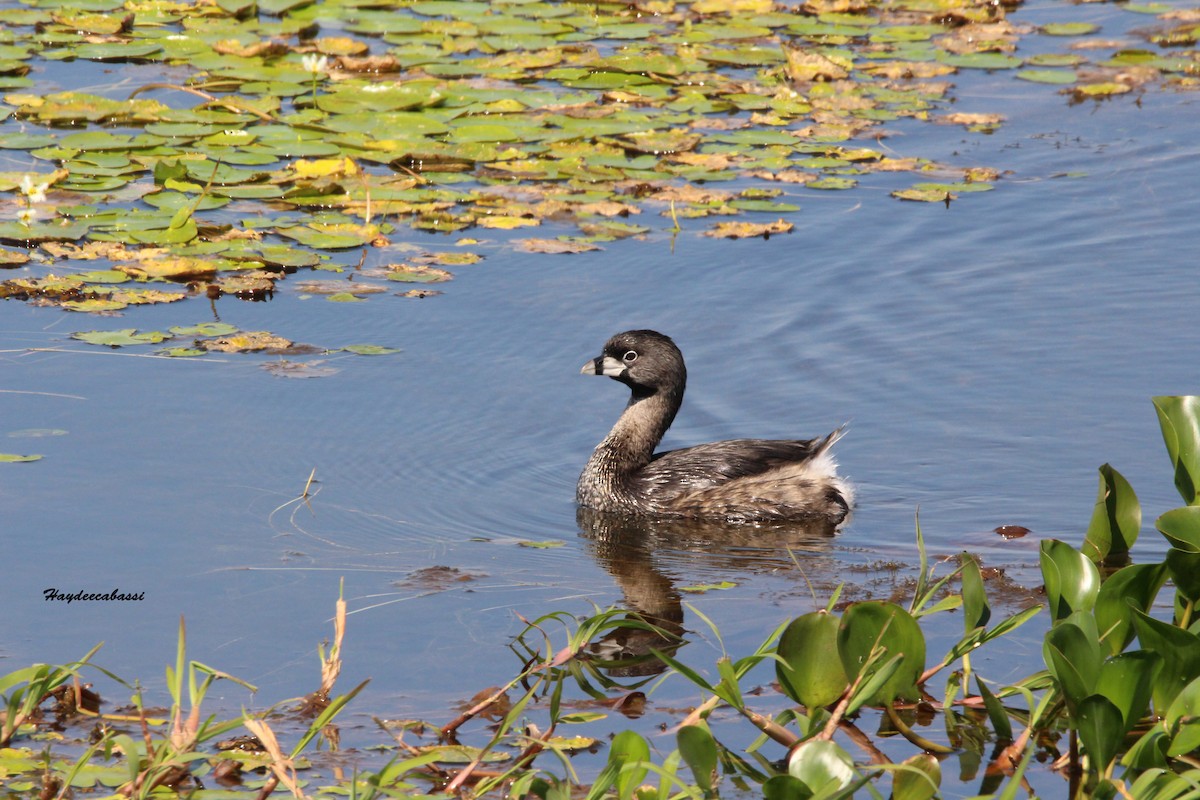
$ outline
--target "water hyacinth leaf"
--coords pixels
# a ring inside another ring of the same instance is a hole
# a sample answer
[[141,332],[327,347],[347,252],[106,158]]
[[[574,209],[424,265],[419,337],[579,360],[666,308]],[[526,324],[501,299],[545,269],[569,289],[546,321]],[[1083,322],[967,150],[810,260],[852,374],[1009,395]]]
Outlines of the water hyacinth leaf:
[[865,700],[869,705],[880,705],[898,699],[914,700],[919,697],[916,682],[925,669],[925,642],[922,630],[910,613],[895,604],[884,601],[867,601],[852,605],[843,613],[838,630],[838,654],[847,676],[851,680],[860,677],[876,649],[882,649],[888,656],[899,659],[895,672]]
[[1099,489],[1092,516],[1085,538],[1083,552],[1094,561],[1102,562],[1127,558],[1130,549],[1138,537],[1141,525],[1141,508],[1135,492],[1126,479],[1108,463],[1099,467]]
[[1047,666],[1061,688],[1069,713],[1076,715],[1083,701],[1094,692],[1102,661],[1102,655],[1098,639],[1079,626],[1067,621],[1050,629],[1046,634],[1044,645],[1044,658]]
[[1172,509],[1159,516],[1155,522],[1156,527],[1173,547],[1188,553],[1200,553],[1200,506],[1193,505]]
[[1083,747],[1088,756],[1089,769],[1095,774],[1103,774],[1121,747],[1124,737],[1123,723],[1121,713],[1113,703],[1101,695],[1091,695],[1080,703],[1075,719],[1076,728]]
[[1164,726],[1172,737],[1167,753],[1173,756],[1183,755],[1192,752],[1200,746],[1200,678],[1192,681],[1180,692],[1167,710],[1163,720]]
[[1127,565],[1109,576],[1100,587],[1094,608],[1095,618],[1103,641],[1112,656],[1122,652],[1134,638],[1135,633],[1132,620],[1132,608],[1148,613],[1167,577],[1167,565],[1161,562],[1154,563]]
[[1200,487],[1200,396],[1156,396],[1153,400],[1167,450],[1175,471],[1175,484],[1186,504],[1197,504]]
[[929,800],[938,794],[942,775],[938,760],[930,754],[922,753],[906,759],[894,773],[892,796],[893,800]]
[[1064,542],[1051,539],[1040,543],[1040,564],[1049,607],[1054,621],[1063,620],[1075,611],[1089,611],[1093,609],[1100,585],[1100,575],[1095,563],[1080,552]]
[[708,729],[701,725],[685,725],[677,732],[677,744],[684,761],[692,771],[694,782],[705,794],[713,790],[718,766],[718,749],[716,743]]
[[780,774],[772,777],[762,784],[762,789],[764,800],[809,800],[814,794],[802,781],[788,774]]
[[1173,548],[1168,551],[1165,562],[1168,571],[1177,590],[1188,602],[1195,603],[1200,600],[1200,554],[1196,553],[1186,552],[1177,548]]
[[609,751],[608,765],[616,772],[615,781],[618,800],[630,800],[648,771],[644,764],[650,761],[650,748],[645,739],[632,730],[624,730],[613,737]]
[[1120,654],[1105,661],[1101,666],[1095,686],[1095,692],[1111,701],[1120,712],[1123,720],[1122,735],[1132,729],[1148,711],[1154,682],[1163,666],[1160,654],[1145,650]]
[[1011,723],[1002,703],[996,698],[976,672],[976,680],[979,693],[984,702],[985,708],[998,740],[1003,741],[1013,741],[1013,732]]
[[795,746],[788,758],[788,774],[802,782],[815,795],[820,796],[830,794],[850,786],[855,780],[857,773],[852,758],[836,742],[818,739],[812,739]]
[[848,680],[838,653],[838,640],[839,618],[826,612],[812,612],[796,618],[783,631],[777,647],[776,676],[785,693],[793,700],[810,709],[822,707],[836,701],[846,689]]
[[1134,623],[1139,641],[1144,649],[1158,653],[1163,658],[1163,667],[1153,686],[1152,697],[1155,711],[1162,716],[1184,687],[1200,676],[1200,639],[1194,634],[1153,618],[1142,612],[1134,610]]
[[975,557],[965,552],[960,557],[962,568],[960,575],[961,582],[965,632],[969,634],[975,630],[985,627],[990,619],[991,613],[978,563]]

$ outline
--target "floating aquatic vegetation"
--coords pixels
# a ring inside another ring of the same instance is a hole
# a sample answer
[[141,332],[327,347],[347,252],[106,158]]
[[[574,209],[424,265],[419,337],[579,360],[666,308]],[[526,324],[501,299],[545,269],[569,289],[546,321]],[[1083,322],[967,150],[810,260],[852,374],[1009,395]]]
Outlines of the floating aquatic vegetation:
[[[121,15],[119,3],[0,10],[6,36],[0,66],[6,122],[0,123],[0,145],[24,170],[0,173],[0,201],[16,210],[0,224],[0,268],[22,270],[0,284],[0,297],[109,316],[140,304],[227,297],[267,301],[297,269],[364,270],[395,282],[446,282],[450,268],[477,263],[478,254],[443,250],[409,258],[410,242],[472,230],[540,232],[535,238],[502,238],[498,245],[527,253],[570,254],[599,250],[602,243],[669,232],[737,239],[788,231],[807,191],[873,191],[862,175],[906,171],[945,182],[890,191],[897,199],[947,203],[989,187],[997,176],[983,167],[951,170],[914,155],[891,156],[854,144],[896,120],[947,122],[986,135],[1005,123],[999,115],[946,113],[953,87],[941,78],[970,69],[1010,72],[1014,79],[1060,87],[1070,103],[1107,99],[1157,84],[1184,90],[1200,84],[1196,15],[1159,5],[1124,6],[1126,12],[1157,16],[1157,25],[1140,32],[1150,50],[1097,40],[1095,23],[1066,18],[1034,28],[1012,18],[1017,2],[892,3],[813,0],[793,7],[762,0],[500,3],[401,0],[386,10],[361,3],[230,2],[196,6],[161,4]],[[170,66],[171,82],[138,84],[128,97],[81,91],[43,91],[30,68],[40,60]],[[384,291],[367,283],[308,281],[295,290],[349,303]],[[1025,56],[1017,44],[1027,35],[1071,50]],[[438,292],[417,289],[392,295],[430,297]],[[79,260],[98,262],[88,271],[74,271]],[[680,225],[711,216],[721,222]],[[763,184],[787,189],[764,195]]]

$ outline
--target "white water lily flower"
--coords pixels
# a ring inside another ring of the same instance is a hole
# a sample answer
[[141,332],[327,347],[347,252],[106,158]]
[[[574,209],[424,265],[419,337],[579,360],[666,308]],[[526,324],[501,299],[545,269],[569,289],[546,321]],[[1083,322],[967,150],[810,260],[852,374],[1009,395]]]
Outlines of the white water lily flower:
[[40,203],[46,201],[46,193],[50,185],[49,181],[34,185],[32,175],[27,174],[23,176],[20,187],[20,191],[27,199],[29,203]]
[[328,73],[329,61],[327,56],[319,56],[315,54],[307,54],[302,57],[302,65],[304,69],[314,75]]

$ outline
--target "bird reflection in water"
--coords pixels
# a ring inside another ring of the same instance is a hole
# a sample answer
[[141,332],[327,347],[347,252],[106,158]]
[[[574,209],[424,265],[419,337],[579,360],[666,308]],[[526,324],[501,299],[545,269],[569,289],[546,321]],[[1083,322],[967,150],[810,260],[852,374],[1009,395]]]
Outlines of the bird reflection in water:
[[[577,523],[590,555],[613,577],[621,591],[630,618],[647,622],[648,628],[617,627],[592,645],[592,654],[606,663],[606,671],[615,678],[661,674],[667,666],[650,651],[655,650],[671,654],[685,643],[684,607],[672,573],[715,572],[731,577],[739,573],[771,573],[796,570],[791,553],[828,553],[837,526],[824,518],[773,524],[733,525],[721,521],[688,519],[659,519],[601,512],[582,507],[577,509]],[[664,569],[664,560],[671,564],[671,569]]]

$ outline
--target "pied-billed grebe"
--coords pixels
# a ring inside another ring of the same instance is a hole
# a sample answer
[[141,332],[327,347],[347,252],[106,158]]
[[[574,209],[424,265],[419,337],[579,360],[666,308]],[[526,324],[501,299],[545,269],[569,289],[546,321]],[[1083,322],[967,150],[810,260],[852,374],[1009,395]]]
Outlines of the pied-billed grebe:
[[770,521],[824,518],[837,525],[845,519],[852,503],[852,490],[838,475],[829,448],[842,436],[843,428],[815,440],[732,439],[657,454],[653,452],[672,422],[683,400],[687,373],[681,352],[669,337],[646,329],[615,334],[605,345],[601,355],[583,365],[582,374],[608,376],[629,386],[632,392],[629,403],[608,436],[597,446],[578,480],[576,500],[582,506],[605,512],[685,518],[719,518],[735,521]]

